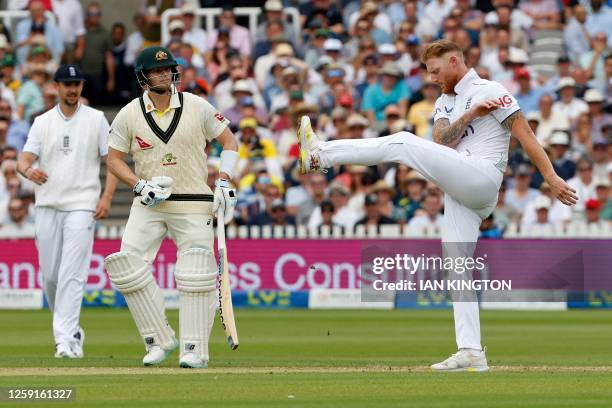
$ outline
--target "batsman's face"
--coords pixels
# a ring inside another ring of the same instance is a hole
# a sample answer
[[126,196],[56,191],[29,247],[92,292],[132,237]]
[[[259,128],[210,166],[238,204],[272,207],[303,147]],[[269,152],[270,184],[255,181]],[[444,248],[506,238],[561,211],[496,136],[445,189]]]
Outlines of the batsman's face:
[[440,57],[430,58],[426,61],[427,71],[431,77],[431,81],[435,84],[440,86],[443,93],[448,94],[453,94],[455,85],[457,84],[459,60],[457,56],[453,54],[447,54]]
[[59,82],[57,86],[58,94],[59,97],[62,102],[69,106],[75,106],[79,101],[83,87],[83,82],[79,81],[71,81],[69,82]]
[[172,72],[170,67],[165,67],[163,68],[158,68],[151,70],[147,73],[147,77],[152,87],[159,88],[170,88],[172,79]]

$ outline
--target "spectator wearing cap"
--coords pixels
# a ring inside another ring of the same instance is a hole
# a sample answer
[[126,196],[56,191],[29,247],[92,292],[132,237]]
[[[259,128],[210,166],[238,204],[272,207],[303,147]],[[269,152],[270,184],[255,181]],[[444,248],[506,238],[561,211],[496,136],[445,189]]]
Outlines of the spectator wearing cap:
[[584,99],[588,106],[592,126],[591,133],[591,137],[593,141],[600,140],[605,140],[605,137],[602,132],[602,128],[606,125],[612,124],[612,114],[608,113],[604,111],[604,95],[597,89],[590,89],[585,92]]
[[101,25],[102,11],[100,4],[93,2],[88,5],[86,13],[85,25],[86,27],[84,52],[80,61],[80,67],[86,79],[83,91],[83,96],[88,99],[100,103],[107,102],[108,96],[115,90],[115,61],[113,57],[112,50],[111,36],[107,29]]
[[430,135],[432,127],[432,121],[435,103],[441,92],[439,86],[431,81],[430,77],[426,76],[421,90],[424,97],[424,99],[416,103],[411,106],[408,115],[408,121],[415,129],[415,134],[422,137],[425,137]]
[[402,119],[400,115],[399,108],[397,105],[389,105],[384,109],[385,120],[384,124],[385,126],[378,134],[377,136],[380,137],[386,136],[392,134],[391,128],[392,128],[394,123]]
[[501,239],[503,236],[503,230],[495,222],[494,213],[491,213],[488,217],[483,220],[480,226],[480,230],[479,239]]
[[521,231],[523,236],[550,236],[554,233],[553,224],[550,219],[550,213],[552,202],[548,196],[542,195],[538,197],[531,203],[533,208],[530,210],[535,212],[535,216],[528,221],[521,221]]
[[185,3],[181,8],[181,16],[184,27],[184,32],[182,38],[182,42],[190,44],[197,55],[203,55],[208,49],[208,40],[206,31],[194,24],[196,17],[195,12],[196,14],[197,7],[191,3]]
[[347,119],[346,125],[347,131],[346,135],[345,135],[340,138],[357,139],[368,138],[374,136],[368,128],[370,124],[367,118],[362,115],[358,113],[352,113]]
[[431,190],[426,193],[422,203],[421,209],[417,210],[414,217],[408,222],[408,232],[410,236],[421,237],[427,234],[427,231],[432,229],[437,231],[441,231],[443,222],[443,216],[441,212],[443,206],[440,194],[436,190]]
[[168,47],[172,43],[178,42],[178,43],[182,42],[182,39],[185,32],[185,24],[181,18],[178,18],[171,20],[168,26],[169,37],[168,41],[163,46]]
[[379,206],[379,200],[378,195],[374,193],[370,193],[365,196],[365,215],[355,223],[355,227],[362,225],[366,227],[372,225],[377,226],[377,230],[381,225],[391,225],[397,223],[392,219],[382,214],[381,210]]
[[601,209],[599,216],[602,220],[608,221],[612,221],[612,202],[610,184],[608,177],[597,179],[595,183],[596,187],[596,196],[599,203],[600,203]]
[[344,70],[345,76],[345,81],[348,83],[352,83],[355,77],[355,71],[352,65],[346,63],[342,55],[343,44],[339,39],[335,38],[328,38],[323,45],[323,49],[326,55],[332,59],[332,63],[340,67]]
[[590,50],[589,38],[590,39],[586,25],[587,17],[587,10],[583,4],[576,4],[573,8],[572,16],[564,29],[564,43],[568,52],[569,58],[575,63],[579,63],[580,57]]
[[514,76],[515,80],[518,84],[518,92],[514,95],[522,110],[526,113],[534,112],[538,110],[539,101],[544,92],[541,88],[533,88],[531,82],[531,76],[528,70],[524,68],[519,68],[514,71]]
[[229,60],[229,77],[223,81],[217,84],[214,88],[214,95],[217,102],[217,108],[222,112],[227,110],[234,106],[239,98],[243,96],[253,96],[256,106],[263,108],[265,107],[264,101],[259,91],[255,78],[249,78],[240,57],[235,56]]
[[551,161],[556,172],[562,179],[567,180],[575,176],[576,166],[569,156],[570,140],[570,135],[565,131],[555,130],[548,141],[551,153]]
[[399,106],[401,118],[407,115],[408,102],[410,95],[407,87],[403,80],[403,74],[397,66],[393,63],[387,63],[379,71],[380,79],[378,83],[371,85],[365,90],[361,108],[371,122],[384,121],[384,109],[391,104],[395,104]]
[[49,80],[50,76],[45,65],[37,64],[30,64],[27,69],[29,80],[24,83],[20,88],[17,97],[17,117],[26,121],[29,122],[34,114],[40,112],[44,109],[44,103],[42,89],[43,85]]
[[545,202],[547,210],[547,221],[554,226],[559,226],[564,225],[570,222],[572,218],[572,212],[571,207],[567,206],[556,200],[552,193],[550,186],[547,182],[543,182],[540,186],[540,196],[527,204],[521,218],[521,230],[522,230],[537,222],[539,206],[541,206]]
[[[14,98],[14,95],[17,91],[21,85],[21,82],[17,75],[15,68],[15,59],[13,54],[6,53],[0,61],[0,97],[4,98],[4,95],[7,95],[7,90],[11,91],[9,98]],[[14,105],[14,99],[13,102]]]
[[18,150],[21,151],[26,141],[30,126],[27,121],[18,119],[13,113],[11,104],[6,100],[0,98],[0,120],[5,121],[7,128],[6,141],[6,145],[12,146]]
[[602,209],[601,203],[595,198],[591,198],[585,202],[585,219],[587,226],[591,232],[595,229],[603,229],[609,227],[606,221],[602,220],[600,217],[600,213]]
[[212,31],[209,36],[208,43],[208,48],[212,49],[217,41],[220,31],[224,31],[228,33],[229,37],[229,45],[239,51],[246,63],[249,60],[252,52],[251,37],[248,29],[237,24],[236,23],[236,17],[232,6],[224,5],[219,19],[220,24],[218,29]]
[[357,213],[347,205],[350,196],[350,192],[346,186],[338,182],[334,182],[329,187],[329,198],[322,201],[320,206],[314,210],[308,222],[308,226],[311,230],[321,224],[325,216],[323,204],[327,202],[331,203],[333,207],[333,213],[331,214],[332,222],[336,225],[340,225],[346,230],[352,230],[359,217]]
[[254,98],[250,95],[245,95],[237,98],[237,104],[231,108],[223,112],[223,115],[232,123],[238,123],[243,118],[255,118],[257,122],[266,124],[268,120],[266,111],[261,108],[256,106]]
[[528,202],[534,200],[539,194],[538,190],[530,188],[532,177],[532,173],[528,165],[522,164],[517,167],[516,174],[516,186],[506,192],[505,201],[511,207],[518,213],[522,214]]
[[406,214],[403,209],[394,205],[393,198],[395,194],[395,189],[390,186],[385,180],[381,179],[376,182],[372,187],[371,192],[377,195],[381,214],[394,220],[395,222],[403,224],[406,222]]
[[427,181],[421,174],[411,169],[405,177],[405,179],[396,183],[399,187],[399,194],[396,198],[397,205],[405,211],[405,219],[409,220],[413,218],[416,212],[421,206],[425,193]]
[[17,65],[23,65],[29,53],[30,47],[42,41],[52,53],[53,59],[56,63],[60,62],[64,49],[64,45],[61,33],[52,19],[46,19],[44,6],[42,0],[31,0],[28,5],[29,17],[21,20],[17,25],[15,37],[16,47]]
[[570,77],[565,77],[560,79],[557,88],[559,95],[559,100],[553,104],[553,112],[557,112],[561,115],[567,118],[572,126],[574,125],[580,113],[588,111],[588,105],[582,100],[576,97],[576,81]]
[[576,164],[577,172],[576,176],[568,180],[568,184],[576,191],[579,198],[578,202],[574,205],[573,210],[575,215],[578,216],[584,212],[586,201],[596,197],[595,192],[595,178],[593,174],[593,161],[586,157],[580,159]]
[[282,26],[282,32],[286,38],[290,39],[294,44],[299,44],[299,39],[292,25],[287,22],[283,17],[283,5],[281,0],[266,0],[263,7],[264,13],[264,20],[257,28],[255,37],[257,42],[271,38],[266,33],[266,29],[268,21],[279,21]]
[[236,135],[240,142],[238,153],[240,160],[238,166],[238,170],[239,174],[247,174],[251,172],[251,166],[255,161],[265,161],[267,172],[271,175],[282,181],[284,177],[276,148],[272,140],[268,138],[262,137],[260,132],[265,129],[258,126],[257,120],[253,117],[245,117],[239,121],[239,131]]
[[8,205],[8,215],[9,217],[8,222],[4,223],[0,228],[0,238],[5,239],[34,238],[35,234],[35,230],[34,223],[28,221],[28,208],[24,201],[16,197],[10,199]]
[[83,53],[85,44],[84,39],[85,30],[84,25],[84,15],[82,6],[80,1],[76,0],[52,0],[53,12],[57,19],[57,24],[63,39],[65,52],[63,60],[67,63],[71,63],[81,58]]

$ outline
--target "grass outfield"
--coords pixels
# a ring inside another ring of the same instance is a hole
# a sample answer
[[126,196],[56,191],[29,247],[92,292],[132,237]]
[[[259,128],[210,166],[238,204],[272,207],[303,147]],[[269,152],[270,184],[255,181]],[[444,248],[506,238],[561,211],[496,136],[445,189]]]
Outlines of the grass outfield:
[[[49,311],[0,311],[0,387],[75,387],[78,405],[90,407],[145,405],[149,406],[298,407],[390,407],[394,406],[461,407],[612,407],[612,313],[605,311],[530,312],[482,312],[483,337],[492,370],[488,373],[431,373],[426,366],[448,356],[455,349],[451,311],[377,311],[237,310],[237,321],[241,344],[237,351],[230,350],[217,323],[213,332],[210,370],[178,370],[178,353],[174,354],[159,368],[142,368],[143,348],[127,310],[83,310],[82,323],[86,331],[85,360],[54,360]],[[169,315],[173,328],[178,329],[178,312],[172,310]]]

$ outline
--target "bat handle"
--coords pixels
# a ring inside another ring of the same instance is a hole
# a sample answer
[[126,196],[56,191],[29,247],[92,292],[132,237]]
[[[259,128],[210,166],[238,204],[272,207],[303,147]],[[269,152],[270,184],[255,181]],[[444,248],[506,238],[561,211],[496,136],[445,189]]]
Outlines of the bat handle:
[[218,250],[223,250],[226,248],[225,237],[225,228],[224,217],[222,211],[218,210],[217,213],[217,242]]

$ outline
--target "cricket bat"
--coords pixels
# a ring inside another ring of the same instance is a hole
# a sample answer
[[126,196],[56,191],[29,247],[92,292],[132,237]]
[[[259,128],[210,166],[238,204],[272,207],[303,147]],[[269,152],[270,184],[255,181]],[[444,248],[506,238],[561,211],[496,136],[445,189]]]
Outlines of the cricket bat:
[[231,293],[230,277],[228,267],[227,252],[225,238],[225,225],[222,211],[218,211],[217,218],[217,242],[219,257],[219,272],[220,282],[219,286],[220,320],[226,335],[229,346],[233,350],[237,349],[239,345],[239,341],[237,333],[232,302]]

